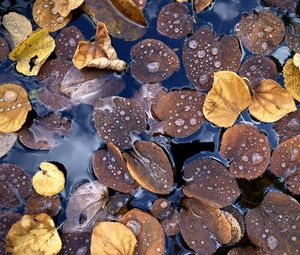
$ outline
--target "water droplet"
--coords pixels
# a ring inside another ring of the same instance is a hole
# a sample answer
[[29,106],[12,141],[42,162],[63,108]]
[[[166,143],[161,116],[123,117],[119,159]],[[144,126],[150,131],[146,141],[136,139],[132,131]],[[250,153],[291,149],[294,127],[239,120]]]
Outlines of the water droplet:
[[180,29],[179,31],[179,28],[175,28],[174,31],[175,33],[179,33]]
[[154,73],[158,72],[160,67],[160,63],[158,62],[151,62],[146,65],[148,71],[152,73]]
[[197,56],[200,58],[204,58],[206,54],[207,53],[203,50],[199,50],[197,53]]
[[5,92],[3,96],[3,100],[6,102],[14,102],[17,98],[17,93],[13,90],[9,90],[5,91]]
[[296,236],[292,236],[291,239],[292,241],[296,241],[297,240]]
[[219,49],[217,47],[213,47],[211,50],[212,55],[217,55],[219,53]]
[[258,32],[258,37],[262,38],[264,36],[264,32]]
[[207,186],[207,189],[211,191],[213,190],[213,187],[211,186]]
[[176,20],[179,16],[179,14],[178,13],[174,13],[173,16]]
[[57,18],[57,22],[61,24],[62,23],[64,22],[64,17],[61,16]]
[[252,153],[251,158],[252,163],[253,165],[257,165],[261,164],[264,160],[264,158],[260,153],[254,152],[256,153]]
[[209,76],[206,74],[202,74],[204,75],[201,75],[199,79],[199,83],[202,85],[206,84],[209,80]]
[[185,122],[186,121],[182,119],[180,118],[175,120],[175,124],[178,126],[183,126]]
[[191,118],[189,122],[191,125],[195,125],[197,122],[196,118]]
[[244,155],[242,157],[242,161],[247,162],[248,162],[249,159],[248,156]]
[[272,235],[268,237],[267,240],[267,245],[270,250],[272,250],[276,249],[276,248],[278,245],[278,240],[274,235],[273,237]]
[[264,50],[266,50],[268,47],[267,43],[265,41],[263,44],[262,42],[261,48]]
[[257,68],[255,65],[251,65],[253,66],[250,66],[250,69],[252,72],[258,69]]
[[192,49],[196,49],[198,46],[198,45],[197,41],[193,40],[191,40],[188,42],[188,46]]
[[293,118],[288,122],[287,127],[290,129],[296,131],[300,130],[300,124],[298,119],[294,118]]
[[124,180],[126,183],[132,185],[130,184],[134,184],[135,181],[134,180],[131,176],[130,174],[125,172],[124,175]]
[[215,67],[217,68],[221,67],[221,62],[219,61],[215,61],[214,64]]
[[265,32],[272,32],[273,31],[273,27],[269,26],[266,26],[264,29]]
[[289,160],[294,161],[300,158],[300,153],[298,152],[300,152],[298,148],[292,148],[291,153],[291,159]]

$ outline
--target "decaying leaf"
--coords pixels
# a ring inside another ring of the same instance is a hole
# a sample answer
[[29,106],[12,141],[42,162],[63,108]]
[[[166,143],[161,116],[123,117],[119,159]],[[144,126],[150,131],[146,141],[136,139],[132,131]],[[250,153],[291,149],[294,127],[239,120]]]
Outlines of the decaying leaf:
[[52,196],[60,192],[64,189],[65,182],[65,178],[63,172],[58,169],[57,166],[51,163],[46,162],[42,162],[40,165],[40,171],[39,171],[34,175],[32,180],[33,186],[37,193],[41,195],[48,196]]
[[251,102],[251,96],[248,88],[244,80],[235,73],[230,71],[221,71],[214,74],[214,79],[213,88],[209,92],[205,100],[203,110],[204,116],[210,121],[218,126],[223,127],[229,127],[233,125],[239,114],[249,106]]
[[20,86],[15,84],[5,84],[0,86],[0,132],[9,133],[14,132],[19,130],[25,122],[27,117],[28,112],[32,109],[29,101],[26,90]]
[[294,65],[298,67],[300,71],[300,53],[296,53],[293,58],[293,61]]
[[17,135],[14,133],[10,133],[4,134],[6,133],[0,133],[0,158],[4,156],[4,155],[10,151],[14,144],[17,139]]
[[97,29],[96,34],[94,42],[84,41],[80,41],[78,45],[75,53],[73,58],[73,62],[76,67],[80,69],[87,67],[95,67],[101,69],[110,69],[120,71],[126,69],[127,63],[117,58],[116,50],[112,47],[110,38],[105,24],[103,23],[97,23]]
[[137,241],[135,236],[128,226],[126,226],[121,223],[115,222],[100,222],[95,225],[93,230],[91,244],[91,255],[133,255],[135,247]]
[[67,17],[70,13],[73,10],[79,7],[84,1],[85,0],[53,0],[55,8],[59,14],[63,17]]
[[55,42],[54,40],[46,29],[41,29],[35,31],[25,40],[20,44],[9,54],[9,58],[14,61],[18,61],[16,67],[17,71],[23,74],[28,76],[32,76],[37,75],[41,67],[49,56],[54,51],[55,47]]
[[11,12],[3,16],[3,20],[2,24],[10,34],[11,37],[13,42],[14,47],[15,47],[27,38],[32,32],[32,26],[30,22],[26,17],[15,12]]
[[260,121],[265,122],[272,122],[276,121],[280,119],[288,113],[292,112],[297,110],[295,103],[291,95],[284,90],[276,81],[270,79],[266,79],[261,81],[259,87],[255,91],[252,98],[252,101],[249,107],[250,114]]
[[299,102],[300,102],[300,69],[294,64],[292,59],[289,59],[284,66],[283,71],[285,86],[286,89],[293,97],[295,99]]
[[51,217],[44,213],[36,215],[29,215],[25,214],[19,221],[12,225],[11,229],[9,231],[6,239],[7,253],[11,253],[15,255],[36,255],[40,254],[47,255],[56,255],[60,251],[62,247],[62,243],[56,228],[54,222]]

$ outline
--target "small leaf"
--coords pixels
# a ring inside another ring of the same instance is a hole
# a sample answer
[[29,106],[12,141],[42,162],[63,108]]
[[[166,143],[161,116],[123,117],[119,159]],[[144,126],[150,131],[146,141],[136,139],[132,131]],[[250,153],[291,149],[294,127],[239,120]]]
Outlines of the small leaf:
[[116,222],[100,222],[95,225],[93,230],[91,244],[91,255],[110,255],[114,254],[123,255],[133,255],[135,247],[137,242],[136,238],[131,230],[126,226],[120,223]]
[[14,61],[18,61],[16,67],[17,71],[25,75],[29,76],[33,76],[37,75],[41,67],[49,56],[54,51],[55,47],[55,42],[46,29],[42,29],[35,31],[24,41],[20,44],[9,54],[9,58]]
[[298,53],[296,53],[293,58],[293,61],[294,65],[298,67],[300,71],[300,54]]
[[0,133],[0,158],[4,156],[4,155],[10,151],[18,137],[15,133],[11,133],[3,134],[5,133]]
[[52,196],[60,192],[64,189],[65,184],[65,180],[63,172],[58,169],[54,164],[46,162],[42,162],[40,165],[41,171],[39,171],[34,175],[32,180],[33,186],[37,193],[41,195],[48,196]]
[[233,125],[240,113],[244,110],[250,105],[251,101],[251,96],[248,88],[246,84],[242,78],[235,73],[230,71],[221,71],[214,74],[214,81],[213,88],[209,92],[206,98],[204,103],[203,112],[207,120],[208,120],[220,127],[229,127]]
[[276,121],[280,119],[288,113],[292,112],[297,110],[295,103],[291,95],[284,90],[278,83],[270,79],[260,81],[260,86],[256,89],[252,99],[252,101],[249,107],[250,114],[260,121],[265,122],[272,122]]
[[70,13],[73,10],[79,7],[84,1],[85,0],[54,0],[54,5],[58,13],[64,17],[67,17]]
[[300,102],[300,70],[293,62],[293,60],[289,59],[284,66],[283,71],[285,85],[286,89],[293,97],[295,99]]

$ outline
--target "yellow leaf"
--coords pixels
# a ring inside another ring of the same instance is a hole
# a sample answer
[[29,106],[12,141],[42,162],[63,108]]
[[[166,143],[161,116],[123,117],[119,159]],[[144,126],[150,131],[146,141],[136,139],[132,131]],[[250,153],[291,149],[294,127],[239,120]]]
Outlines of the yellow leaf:
[[129,228],[122,224],[117,222],[98,222],[95,226],[93,230],[91,244],[91,255],[132,255],[134,252],[135,246],[137,242],[136,238],[132,231]]
[[14,47],[15,47],[27,38],[32,32],[32,26],[29,20],[25,17],[15,12],[11,12],[3,16],[3,25],[10,34],[11,37],[13,42]]
[[71,11],[79,7],[84,1],[85,0],[54,0],[54,5],[58,12],[58,13],[64,17],[67,17]]
[[292,112],[297,110],[295,103],[291,95],[284,90],[278,83],[270,79],[261,81],[259,86],[256,90],[252,98],[252,102],[249,107],[250,114],[260,121],[265,122],[273,122],[278,120],[287,114],[287,113]]
[[213,88],[209,92],[205,100],[203,110],[206,119],[220,127],[229,127],[233,125],[240,113],[244,110],[250,105],[251,101],[251,96],[248,88],[246,84],[242,78],[235,73],[230,71],[221,71],[214,74],[214,79]]
[[294,64],[292,59],[288,60],[284,66],[283,71],[285,86],[286,90],[293,96],[293,98],[300,102],[300,69],[296,66]]
[[298,67],[300,71],[300,54],[298,53],[296,53],[293,58],[293,61],[294,65]]
[[54,51],[55,47],[55,40],[51,37],[46,29],[41,29],[36,31],[35,31],[24,41],[19,45],[8,55],[11,60],[17,61],[16,67],[17,71],[25,75],[32,76],[37,75],[41,67],[49,56]]
[[115,49],[112,47],[110,38],[105,24],[103,23],[98,23],[97,28],[95,40],[94,42],[84,41],[80,41],[78,45],[75,53],[73,58],[73,62],[75,66],[79,69],[86,67],[95,67],[101,69],[110,69],[120,71],[126,69],[126,62],[122,61],[123,60],[118,59]]
[[64,189],[65,184],[65,180],[63,172],[58,169],[55,165],[47,162],[42,162],[40,165],[40,171],[39,171],[34,175],[32,180],[33,186],[37,193],[41,195],[48,196],[52,196],[60,192]]
[[0,132],[7,133],[18,131],[22,126],[25,122],[29,111],[32,109],[28,98],[26,90],[20,86],[15,84],[5,84],[0,86]]
[[58,254],[62,247],[62,243],[57,231],[54,223],[51,217],[44,213],[36,215],[25,215],[17,222],[13,224],[7,235],[6,240],[6,252],[10,254],[17,255],[54,255]]

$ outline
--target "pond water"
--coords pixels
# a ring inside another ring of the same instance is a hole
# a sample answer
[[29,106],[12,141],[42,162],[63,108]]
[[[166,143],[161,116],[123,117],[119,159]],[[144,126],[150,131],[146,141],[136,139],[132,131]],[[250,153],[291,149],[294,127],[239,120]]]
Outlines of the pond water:
[[[95,179],[91,167],[93,153],[104,145],[98,136],[92,122],[92,106],[82,104],[62,113],[71,118],[74,127],[70,135],[60,140],[60,145],[49,151],[38,151],[27,149],[18,141],[7,155],[0,159],[0,163],[5,162],[19,165],[31,174],[35,173],[42,161],[52,161],[61,163],[67,171],[66,186],[61,195],[64,207],[66,203],[66,199],[75,186],[83,181]],[[182,178],[182,167],[192,159],[202,157],[209,156],[217,159],[228,165],[227,161],[219,155],[220,137],[224,130],[216,127],[206,121],[200,130],[195,134],[185,139],[172,139],[170,143],[162,144],[169,153],[175,169],[175,188],[168,197],[179,208],[182,197],[181,186],[184,182]],[[146,38],[154,38],[162,41],[172,49],[176,49],[176,53],[181,61],[181,68],[169,78],[161,82],[164,87],[168,89],[187,87],[193,87],[187,77],[182,62],[182,49],[185,38],[176,40],[158,34],[156,25],[158,12],[163,6],[172,1],[164,0],[149,0],[144,12],[149,24],[145,35],[137,41],[129,42],[113,38],[112,43],[118,54],[119,58],[129,63],[131,62],[130,49],[137,43]],[[243,13],[262,10],[266,6],[261,0],[216,0],[209,8],[195,16],[196,20],[194,31],[202,25],[210,25],[218,35],[233,34],[234,28]],[[266,191],[271,189],[280,190],[287,194],[290,194],[280,182],[267,171],[263,176],[253,181],[239,180],[238,183],[242,191],[242,195],[233,205],[244,213],[260,204]],[[19,82],[25,85],[29,91],[37,89],[39,85],[35,79],[22,76],[15,71],[15,66],[7,60],[0,65],[0,82]],[[0,17],[11,11],[15,11],[32,19],[32,7],[33,1],[17,0],[13,1],[5,0],[0,2]],[[85,37],[90,40],[95,33],[95,26],[87,15],[77,11],[68,26],[74,25],[81,30]],[[148,212],[150,204],[159,196],[143,189],[139,189],[133,196],[128,207],[138,207]],[[267,134],[271,147],[275,148],[277,144],[276,135],[272,124],[264,124],[253,120],[246,110],[235,123],[250,122]],[[181,255],[194,254],[183,241],[179,233],[175,238],[167,238],[166,246],[168,255],[177,254]],[[122,77],[125,82],[126,86],[120,95],[124,97],[130,97],[142,86],[131,76],[130,69],[126,73],[122,73]],[[272,55],[279,71],[282,71],[282,63],[291,54],[283,41]],[[272,8],[287,24],[292,20],[299,22],[298,18]],[[36,101],[33,105],[38,115],[46,114],[47,110]],[[56,218],[57,224],[63,223],[65,215],[63,208]],[[229,248],[219,248],[216,254],[226,254]],[[243,48],[243,59],[252,54],[247,49]],[[251,243],[245,236],[238,245]],[[282,84],[283,79],[280,72],[277,77],[277,81]],[[156,137],[156,141],[166,141],[161,137]],[[0,35],[5,34],[0,26]],[[300,196],[294,196],[299,202]],[[19,210],[23,210],[22,205]]]

